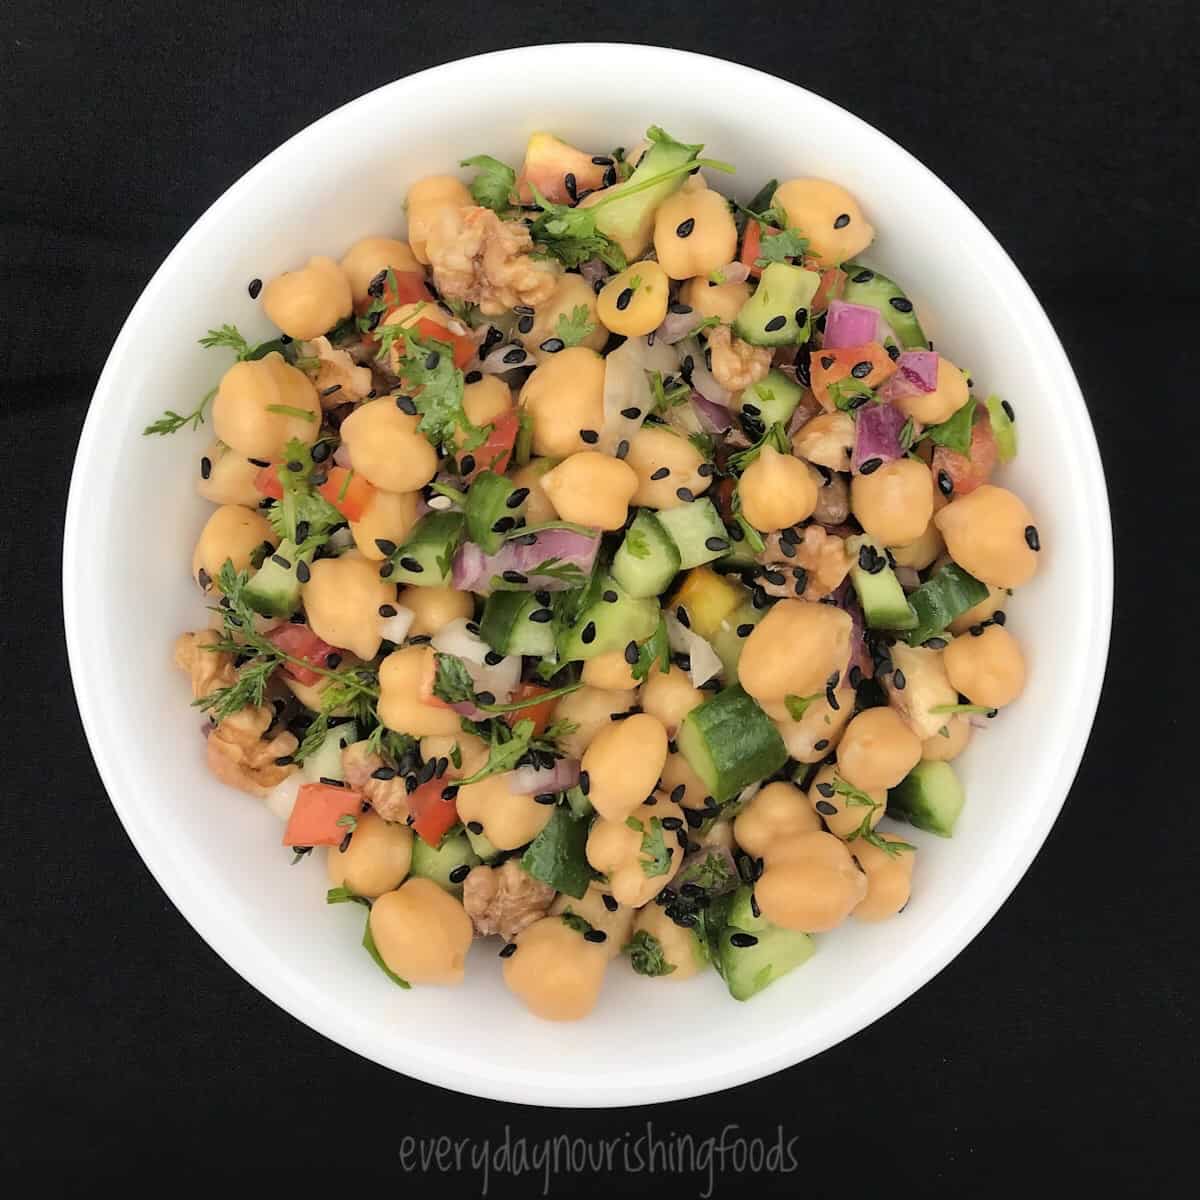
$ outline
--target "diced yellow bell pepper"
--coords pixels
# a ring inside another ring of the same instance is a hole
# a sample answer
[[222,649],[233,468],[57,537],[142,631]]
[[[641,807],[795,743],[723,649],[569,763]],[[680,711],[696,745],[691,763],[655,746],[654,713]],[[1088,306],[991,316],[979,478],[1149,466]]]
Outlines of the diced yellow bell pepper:
[[717,632],[723,620],[746,599],[746,588],[702,565],[689,571],[671,600],[671,606],[683,605],[687,611],[692,629],[702,637],[709,639]]

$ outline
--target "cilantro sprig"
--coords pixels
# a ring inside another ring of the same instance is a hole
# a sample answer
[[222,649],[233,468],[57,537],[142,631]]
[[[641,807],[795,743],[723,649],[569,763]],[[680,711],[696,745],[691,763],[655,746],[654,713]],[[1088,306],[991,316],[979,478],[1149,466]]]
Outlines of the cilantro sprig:
[[631,673],[636,680],[645,682],[656,664],[662,673],[670,672],[670,649],[666,625],[661,617],[653,635],[640,645],[638,661],[631,668]]
[[567,348],[579,345],[595,331],[596,325],[589,320],[589,310],[586,305],[578,305],[573,307],[570,317],[565,313],[560,314],[556,323],[555,334]]
[[780,453],[791,454],[791,444],[784,423],[777,422],[770,427],[759,440],[750,447],[730,457],[729,465],[735,473],[741,474],[760,456],[764,447],[770,446]]
[[649,857],[641,859],[640,864],[644,874],[649,878],[660,876],[669,873],[671,866],[671,853],[666,844],[661,819],[652,816],[646,824],[639,819],[630,815],[626,820],[626,826],[642,834],[640,853]]
[[[218,389],[214,387],[202,397],[195,409],[186,414],[180,414],[170,409],[165,410],[164,414],[143,429],[143,436],[155,435],[164,436],[172,434],[187,425],[196,431],[205,421],[205,411]],[[235,326],[226,324],[215,330],[210,329],[206,335],[198,340],[203,348],[225,348],[233,350],[237,361],[245,361],[255,355],[256,351]]]
[[461,161],[460,166],[476,168],[476,174],[468,188],[477,204],[501,214],[513,207],[516,187],[516,172],[506,164],[489,155],[481,154]]
[[631,967],[635,973],[649,977],[659,977],[676,971],[676,966],[666,960],[662,945],[657,937],[645,930],[639,930],[633,934],[630,942],[621,949],[629,955]]

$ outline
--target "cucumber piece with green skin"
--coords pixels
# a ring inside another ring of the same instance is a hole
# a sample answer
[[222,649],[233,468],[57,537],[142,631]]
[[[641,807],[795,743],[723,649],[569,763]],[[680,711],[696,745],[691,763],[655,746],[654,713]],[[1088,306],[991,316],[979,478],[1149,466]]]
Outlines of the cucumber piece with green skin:
[[423,516],[414,527],[405,543],[398,548],[387,564],[391,569],[385,577],[397,583],[418,586],[449,586],[452,578],[452,562],[465,533],[465,519],[462,513],[433,511]]
[[951,837],[957,820],[965,802],[965,792],[950,763],[943,761],[923,760],[898,785],[889,791],[887,801],[887,815],[905,820],[915,827],[942,837]]
[[905,633],[905,639],[911,646],[918,646],[942,632],[958,617],[988,597],[988,587],[951,561],[944,566],[932,577],[908,595],[908,602],[917,618],[916,625]]
[[[506,533],[514,527],[523,511],[528,489],[524,489],[524,496],[518,496],[517,486],[505,476],[486,470],[476,476],[470,487],[465,506],[466,537],[489,555],[498,551]],[[515,496],[517,503],[512,503]]]
[[679,550],[654,513],[647,510],[640,510],[632,522],[614,556],[611,570],[613,576],[630,595],[636,598],[656,597],[663,592],[680,569],[681,561]]
[[783,929],[772,925],[761,916],[754,916],[751,889],[743,886],[734,895],[725,925],[717,936],[717,963],[731,996],[740,1001],[748,1000],[773,982],[806,962],[815,951],[815,941],[810,934]]
[[842,297],[844,301],[875,308],[899,339],[904,349],[928,349],[928,341],[917,318],[912,302],[894,281],[873,269],[858,263],[849,262],[842,266],[847,275]]
[[811,330],[809,306],[820,284],[820,275],[804,268],[784,263],[769,263],[763,270],[756,290],[742,306],[733,322],[733,332],[744,341],[757,346],[781,346],[802,344],[808,340]]
[[[463,830],[472,851],[482,862],[490,864],[495,862],[502,857],[502,852],[495,847],[483,833],[474,833],[469,827]],[[418,839],[414,839],[414,845]]]
[[756,419],[766,428],[778,423],[786,426],[798,405],[803,393],[803,387],[773,367],[764,378],[741,392],[741,413]]
[[1017,455],[1017,431],[1011,407],[1005,404],[998,396],[990,395],[985,402],[1000,462],[1005,463],[1010,462]]
[[541,658],[552,653],[554,646],[553,627],[551,621],[533,621],[533,614],[545,611],[545,607],[531,593],[515,591],[495,591],[487,598],[479,623],[480,637],[493,651],[505,655],[518,654]]
[[869,537],[864,535],[847,539],[846,550],[855,562],[850,571],[851,582],[859,599],[867,626],[873,629],[907,630],[916,627],[917,619],[883,549]]
[[636,237],[655,209],[668,197],[682,186],[688,176],[682,172],[647,188],[643,184],[661,173],[683,166],[698,154],[703,146],[684,144],[676,141],[654,127],[647,132],[653,142],[643,155],[629,179],[607,190],[603,195],[615,197],[596,210],[595,224],[597,229],[608,238],[622,240]]
[[345,780],[342,760],[342,749],[358,740],[357,728],[353,720],[332,727],[327,732],[320,746],[306,757],[300,771],[307,782],[317,782],[322,779]]
[[[560,633],[557,642],[558,657],[561,662],[580,661],[625,648],[630,641],[640,643],[654,635],[660,619],[660,608],[655,597],[636,598],[629,595],[611,575],[601,579],[596,598],[582,609],[574,623]],[[605,595],[616,595],[616,600],[606,600]]]
[[249,580],[243,592],[246,601],[256,612],[269,617],[288,617],[300,607],[301,592],[301,582],[296,573],[299,561],[295,545],[285,538],[273,553],[267,556],[262,565]]
[[730,545],[730,537],[713,503],[704,496],[657,513],[657,520],[679,551],[679,568],[685,570],[711,562],[727,553]]
[[438,847],[431,847],[420,837],[413,837],[410,876],[427,878],[454,895],[461,895],[462,883],[471,867],[479,864],[480,858],[476,853],[465,831],[460,831],[444,838]]
[[734,682],[738,679],[737,668],[748,633],[740,634],[737,630],[756,625],[763,617],[766,612],[757,608],[748,600],[722,621],[721,626],[709,641],[723,664],[723,678],[728,682]]
[[787,750],[775,726],[755,701],[738,684],[727,688],[691,711],[680,726],[676,739],[679,750],[719,804],[730,800],[745,787],[772,774],[787,762]]
[[525,851],[519,865],[532,877],[576,899],[582,899],[594,874],[587,861],[585,851],[590,821],[575,818],[567,808],[557,807],[550,820]]

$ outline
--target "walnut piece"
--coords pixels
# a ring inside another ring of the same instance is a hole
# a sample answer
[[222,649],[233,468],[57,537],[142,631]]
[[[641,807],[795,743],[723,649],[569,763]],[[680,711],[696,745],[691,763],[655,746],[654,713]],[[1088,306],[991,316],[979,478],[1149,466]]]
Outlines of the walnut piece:
[[232,686],[236,679],[232,653],[203,649],[222,640],[222,635],[214,629],[206,629],[180,635],[175,642],[173,654],[175,665],[189,674],[194,698],[199,699],[221,688]]
[[484,315],[497,315],[518,305],[535,307],[548,299],[555,286],[559,272],[555,263],[531,257],[532,242],[528,229],[520,223],[501,221],[495,212],[483,207],[446,208],[440,213],[429,234],[426,248],[435,283],[444,298],[477,304]]
[[712,373],[719,385],[731,392],[741,391],[764,378],[770,369],[773,353],[771,347],[756,347],[734,336],[728,326],[721,325],[710,329],[708,336],[708,347],[711,353],[711,367]]
[[770,596],[795,597],[793,569],[801,566],[808,575],[802,598],[813,602],[833,592],[847,576],[852,563],[845,549],[845,539],[828,533],[821,525],[811,524],[804,528],[802,535],[794,530],[781,531],[798,540],[790,542],[779,533],[772,533],[764,537],[765,547],[757,559],[769,569],[784,574],[783,583],[773,583],[762,576],[758,581]]
[[374,386],[372,372],[369,366],[357,365],[348,350],[334,348],[327,337],[322,336],[300,344],[300,357],[318,360],[315,369],[306,371],[318,391],[322,408],[328,410],[348,402],[364,399]]
[[410,812],[407,800],[408,793],[403,777],[398,775],[390,779],[384,780],[373,778],[373,772],[386,765],[380,755],[369,750],[365,741],[345,746],[342,751],[342,765],[347,785],[361,794],[384,820],[400,824],[408,820]]
[[475,866],[464,881],[463,906],[473,922],[477,936],[499,935],[507,941],[545,914],[556,894],[553,888],[533,878],[521,868],[517,859],[507,859],[500,867]]
[[210,770],[223,782],[260,798],[298,769],[294,764],[277,765],[276,759],[293,755],[298,745],[297,739],[285,729],[266,737],[275,716],[271,705],[247,706],[221,721],[213,730],[207,740],[207,759]]

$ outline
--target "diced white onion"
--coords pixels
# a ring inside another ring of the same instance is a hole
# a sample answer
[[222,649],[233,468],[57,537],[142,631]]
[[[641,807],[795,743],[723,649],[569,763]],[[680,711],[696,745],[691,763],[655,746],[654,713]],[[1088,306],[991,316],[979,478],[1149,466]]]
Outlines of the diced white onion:
[[264,803],[268,810],[280,820],[285,823],[289,820],[300,789],[306,781],[301,771],[294,771],[271,790],[264,798]]
[[708,642],[694,631],[683,625],[673,613],[664,610],[663,617],[666,625],[669,644],[673,652],[686,654],[689,659],[689,676],[693,687],[699,687],[719,675],[723,667],[721,660]]
[[690,382],[693,389],[712,403],[728,407],[731,399],[731,393],[720,385],[706,366],[704,351],[697,338],[690,338],[678,343],[679,361],[682,364],[686,357],[690,356],[692,360]]
[[463,661],[472,677],[476,691],[490,691],[500,702],[510,698],[520,680],[522,661],[520,656],[509,655],[495,665],[487,664],[485,659],[492,649],[476,634],[470,631],[467,618],[459,618],[445,625],[433,638],[431,643],[434,649],[456,657]]
[[392,606],[397,609],[393,616],[381,619],[379,631],[382,638],[398,645],[402,643],[407,635],[415,616],[413,610],[400,606]]

